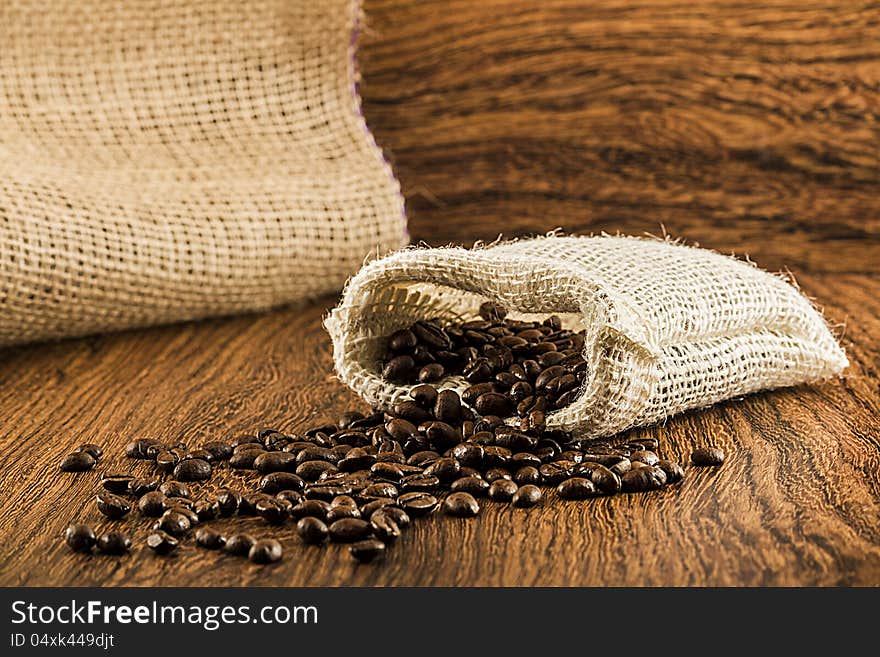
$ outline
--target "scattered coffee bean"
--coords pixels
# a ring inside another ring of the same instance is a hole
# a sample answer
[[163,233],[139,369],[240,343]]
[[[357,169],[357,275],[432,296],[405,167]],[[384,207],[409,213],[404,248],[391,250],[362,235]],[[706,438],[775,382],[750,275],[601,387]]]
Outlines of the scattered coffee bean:
[[382,541],[375,539],[367,539],[353,543],[349,548],[350,553],[354,559],[362,563],[367,563],[373,561],[385,553],[386,547]]
[[206,549],[217,550],[222,549],[226,543],[226,538],[219,532],[213,529],[206,527],[199,527],[195,533],[195,541],[198,546]]
[[332,541],[348,543],[361,540],[365,538],[371,534],[372,530],[370,523],[365,520],[357,518],[343,518],[336,521],[329,525],[329,536]]
[[283,555],[283,549],[281,543],[274,539],[261,539],[256,541],[250,549],[248,555],[250,561],[257,564],[267,564],[279,561]]
[[251,535],[244,533],[235,533],[227,538],[223,550],[229,554],[236,556],[247,556],[256,541]]
[[187,482],[200,481],[209,479],[212,473],[212,466],[208,461],[198,458],[188,459],[182,461],[174,468],[173,473],[176,479],[183,482]]
[[447,515],[466,518],[475,517],[479,512],[479,505],[476,499],[469,493],[460,491],[451,493],[445,498],[442,507],[443,512]]
[[192,524],[189,518],[185,515],[174,509],[168,509],[152,526],[153,531],[165,533],[175,536],[182,536],[191,528]]
[[70,548],[77,552],[90,552],[96,541],[96,536],[94,531],[89,525],[83,524],[72,524],[65,530],[65,541]]
[[130,480],[128,484],[128,488],[127,492],[134,497],[140,497],[149,492],[156,490],[160,487],[161,480],[156,477],[137,477]]
[[560,498],[568,500],[581,500],[593,497],[597,494],[597,489],[591,480],[581,477],[573,477],[563,480],[557,487],[557,492]]
[[720,448],[712,447],[706,447],[695,449],[691,455],[691,461],[695,466],[702,467],[720,466],[724,463],[726,455]]
[[326,524],[322,520],[317,517],[311,516],[304,516],[299,519],[296,526],[296,530],[302,541],[307,544],[311,544],[315,545],[323,543],[329,536],[329,530]]
[[179,545],[179,541],[174,537],[163,531],[159,530],[155,530],[149,534],[146,541],[149,548],[159,555],[166,555],[176,550]]
[[131,546],[131,540],[128,535],[120,532],[110,532],[101,535],[97,538],[96,545],[99,552],[110,555],[121,555],[127,553]]
[[438,500],[431,494],[417,491],[403,494],[398,498],[398,502],[403,510],[411,517],[421,517],[431,513],[438,507]]
[[101,484],[104,489],[116,494],[123,494],[129,492],[129,482],[135,478],[131,475],[125,474],[117,474],[106,474],[101,476]]
[[97,494],[96,499],[97,508],[103,514],[109,518],[115,520],[120,519],[127,515],[131,510],[131,505],[125,498],[109,492],[104,491]]
[[665,474],[662,469],[649,466],[629,470],[622,478],[622,490],[629,493],[650,491],[661,489],[666,480]]
[[73,451],[78,452],[85,452],[91,455],[96,461],[100,459],[103,455],[103,451],[102,447],[96,444],[92,443],[87,443],[79,446]]
[[685,475],[683,467],[677,462],[669,460],[662,459],[658,461],[657,466],[665,472],[667,479],[667,484],[674,484],[679,482],[683,479]]
[[85,451],[79,451],[67,455],[62,461],[59,467],[62,472],[82,472],[90,470],[95,466],[96,460],[91,454]]
[[159,485],[158,490],[164,494],[167,498],[191,498],[190,488],[180,481],[172,480],[168,480]]
[[507,502],[512,500],[519,487],[516,483],[509,479],[499,478],[492,482],[488,490],[488,497],[494,501]]
[[531,484],[527,484],[518,488],[512,498],[512,505],[519,508],[527,508],[535,506],[541,501],[542,493],[538,486]]

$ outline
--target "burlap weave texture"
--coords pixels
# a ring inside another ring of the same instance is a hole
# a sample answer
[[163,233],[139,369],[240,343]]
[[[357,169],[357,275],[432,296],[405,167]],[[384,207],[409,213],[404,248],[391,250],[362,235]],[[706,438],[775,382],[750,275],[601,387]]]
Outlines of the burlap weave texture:
[[355,85],[354,46],[361,7],[353,0],[265,0],[240,3],[211,0],[79,0],[73,3],[8,0],[0,8],[0,345],[264,308],[338,290],[370,253],[384,253],[406,242],[402,199],[398,185],[362,119]]
[[[385,408],[407,394],[409,388],[384,381],[379,374],[387,334],[425,317],[471,318],[483,300],[495,300],[520,316],[561,314],[569,326],[587,329],[584,353],[590,373],[576,402],[548,416],[548,426],[566,428],[586,437],[608,436],[628,428],[659,421],[673,414],[752,392],[813,381],[841,373],[848,361],[820,313],[789,283],[746,262],[706,250],[661,240],[618,237],[550,237],[501,244],[484,249],[407,249],[368,264],[347,284],[342,300],[325,321],[333,341],[335,368],[341,380],[372,404]],[[461,389],[468,384],[459,378],[447,386]]]

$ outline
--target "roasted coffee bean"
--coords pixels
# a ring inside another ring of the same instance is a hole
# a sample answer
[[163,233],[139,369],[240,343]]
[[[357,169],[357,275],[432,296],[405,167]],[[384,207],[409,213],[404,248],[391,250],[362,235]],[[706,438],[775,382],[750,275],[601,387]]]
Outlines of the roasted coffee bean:
[[181,457],[181,461],[188,460],[199,459],[208,462],[209,464],[213,462],[214,458],[212,453],[206,450],[200,449],[184,452]]
[[226,543],[226,538],[219,532],[213,529],[205,527],[199,527],[195,533],[195,541],[198,546],[206,549],[215,550],[222,549]]
[[65,532],[65,541],[72,550],[78,552],[90,552],[96,541],[96,536],[94,530],[87,524],[74,524],[69,525]]
[[348,452],[344,458],[340,460],[337,466],[340,471],[345,472],[352,472],[360,470],[368,470],[376,461],[375,455],[368,453],[364,448],[353,448]]
[[378,482],[369,485],[361,491],[360,496],[366,499],[373,498],[396,498],[399,493],[397,487],[392,484],[385,482]]
[[499,478],[492,482],[488,490],[488,497],[494,501],[505,502],[511,501],[518,489],[517,484],[509,479]]
[[551,486],[555,486],[571,476],[573,467],[577,465],[570,461],[554,461],[549,463],[545,463],[540,466],[539,471],[543,482]]
[[432,492],[438,489],[440,485],[440,481],[438,477],[434,475],[421,473],[406,476],[400,481],[399,490],[406,492]]
[[109,532],[101,535],[97,538],[96,545],[98,551],[104,554],[119,556],[128,552],[131,546],[131,539],[127,534],[119,532]]
[[109,492],[103,491],[96,496],[96,502],[98,510],[110,519],[120,519],[127,515],[131,510],[131,505],[125,498]]
[[481,317],[488,321],[499,321],[504,320],[507,315],[507,310],[501,305],[495,302],[487,301],[480,305],[478,312]]
[[505,466],[510,462],[512,455],[511,450],[505,447],[492,445],[484,447],[483,465],[489,467],[496,467]]
[[425,436],[432,445],[441,450],[448,448],[457,444],[462,441],[463,437],[460,431],[448,423],[440,421],[435,421],[423,424]]
[[327,461],[319,460],[313,460],[311,461],[305,461],[299,464],[296,469],[296,475],[308,482],[314,482],[318,480],[320,476],[326,472],[336,473],[339,469],[334,464]]
[[362,501],[359,507],[361,512],[361,517],[368,519],[371,517],[374,512],[388,506],[395,506],[397,502],[396,498],[373,498],[368,501]]
[[281,543],[275,539],[260,539],[255,542],[248,552],[248,557],[251,562],[263,565],[280,561],[283,555],[283,549]]
[[684,469],[680,464],[674,461],[664,459],[658,460],[657,467],[663,470],[667,478],[666,484],[674,484],[680,482],[684,477]]
[[494,383],[488,382],[484,382],[472,385],[465,389],[461,394],[461,399],[467,404],[473,406],[476,402],[478,398],[484,394],[496,392]]
[[513,480],[516,483],[520,486],[529,485],[536,485],[541,483],[542,477],[538,469],[533,466],[525,466],[520,468],[514,473]]
[[342,518],[329,525],[329,535],[332,541],[348,543],[362,540],[371,534],[372,530],[370,523],[365,520],[357,518]]
[[329,533],[327,525],[319,518],[312,516],[306,516],[299,519],[296,526],[297,532],[303,542],[307,544],[311,544],[315,545],[320,544],[327,540]]
[[427,321],[418,321],[410,328],[415,334],[419,343],[434,350],[447,350],[453,347],[449,337],[443,329]]
[[59,467],[62,472],[82,472],[90,470],[94,467],[97,461],[91,454],[85,451],[81,451],[71,453],[64,457]]
[[163,531],[154,531],[148,535],[146,540],[147,546],[157,554],[162,555],[168,555],[179,547],[179,541],[174,537]]
[[402,329],[392,333],[389,337],[389,348],[395,352],[408,352],[415,348],[418,342],[417,338],[414,332],[408,329]]
[[104,489],[117,494],[123,494],[129,492],[129,482],[135,478],[131,475],[125,474],[117,474],[106,474],[101,476],[101,484]]
[[513,478],[512,474],[506,469],[497,467],[495,468],[490,468],[484,471],[482,476],[487,482],[491,483],[501,479],[512,480]]
[[486,495],[490,487],[490,483],[482,478],[472,476],[468,476],[457,479],[451,484],[450,489],[454,492],[465,492],[477,497],[481,497]]
[[547,387],[548,384],[556,378],[567,374],[567,370],[563,367],[559,365],[554,365],[544,369],[540,374],[535,381],[535,390],[542,390]]
[[424,383],[432,383],[440,380],[445,376],[446,372],[442,364],[438,363],[430,363],[421,367],[417,376],[419,382]]
[[410,397],[421,407],[425,409],[433,409],[435,403],[438,395],[438,391],[434,386],[426,384],[416,386],[410,390]]
[[488,392],[479,396],[474,403],[475,410],[482,415],[496,415],[500,417],[506,417],[513,409],[513,402],[508,396],[495,392]]
[[597,491],[596,487],[590,479],[579,477],[574,477],[563,480],[557,487],[557,492],[560,498],[568,500],[580,500],[589,498],[597,495]]
[[264,476],[260,481],[260,490],[264,493],[273,495],[283,490],[303,491],[305,486],[305,481],[297,475],[289,472],[274,472]]
[[713,447],[703,447],[693,451],[691,455],[691,461],[695,466],[702,467],[720,466],[725,462],[725,452],[719,448]]
[[267,452],[258,446],[256,448],[252,448],[242,451],[238,451],[230,458],[229,463],[232,468],[239,469],[254,469],[254,464],[257,458]]
[[[393,418],[401,419],[415,425],[432,419],[431,413],[417,402],[409,400],[405,400],[394,403],[393,412]],[[403,440],[416,432],[408,431],[403,438],[396,438],[399,440]],[[388,428],[386,423],[386,429],[391,436],[394,437],[394,432]]]
[[291,472],[297,468],[298,455],[291,453],[290,452],[265,452],[259,455],[253,462],[253,468],[262,474],[267,474],[277,472]]
[[538,486],[531,484],[527,484],[518,488],[512,498],[512,505],[519,508],[529,508],[535,506],[541,501],[542,493]]
[[162,483],[157,489],[169,498],[191,498],[191,493],[189,487],[185,484],[179,481],[173,480],[169,480]]
[[621,477],[632,468],[632,462],[628,458],[624,457],[612,465],[608,466],[610,470],[616,474]]
[[420,517],[431,513],[438,507],[438,500],[432,495],[426,492],[415,491],[416,492],[405,493],[398,498],[398,502],[401,508],[411,517]]
[[403,471],[399,464],[379,461],[370,468],[371,473],[375,479],[383,480],[389,480],[395,482],[399,481],[404,475]]
[[125,448],[126,456],[136,459],[149,460],[153,460],[159,452],[164,449],[164,445],[160,441],[153,439],[137,439],[128,443]]
[[373,534],[379,539],[386,543],[392,542],[399,538],[401,532],[399,527],[389,514],[381,509],[369,516],[369,520]]
[[161,480],[157,477],[137,477],[129,480],[127,490],[128,494],[138,498],[149,492],[157,490],[161,484]]
[[597,463],[590,463],[590,478],[598,491],[604,494],[615,494],[621,491],[622,485],[620,477],[610,469]]
[[451,455],[461,466],[470,467],[479,467],[482,463],[484,455],[484,450],[483,446],[472,442],[461,442],[452,448]]
[[165,495],[158,491],[152,491],[143,495],[138,501],[138,506],[142,515],[149,517],[159,517],[164,513],[167,508],[167,499]]
[[424,474],[436,476],[439,480],[441,484],[446,484],[458,478],[460,471],[460,463],[454,458],[445,457],[438,459],[425,468]]
[[631,453],[629,459],[634,462],[641,462],[651,466],[656,465],[660,459],[657,454],[649,450],[639,450]]
[[417,366],[412,356],[404,354],[395,357],[389,360],[385,365],[382,373],[384,378],[389,381],[397,383],[404,383],[412,377],[414,368]]
[[231,444],[223,441],[211,441],[204,443],[200,448],[210,453],[215,461],[219,461],[228,460],[233,455],[233,448]]
[[[341,429],[347,429],[353,424],[364,419],[365,416],[361,412],[354,410],[348,410],[340,415],[336,424]],[[415,346],[414,342],[413,346]]]
[[462,417],[462,413],[461,400],[458,394],[452,390],[444,390],[438,393],[434,408],[434,416],[436,420],[450,424],[455,424],[461,421]]
[[217,493],[217,500],[221,517],[226,517],[234,515],[238,510],[241,497],[238,493],[228,488],[222,488]]
[[174,509],[168,509],[163,514],[152,526],[152,530],[164,532],[173,536],[182,536],[191,528],[192,524],[188,516]]
[[331,524],[337,520],[345,518],[361,518],[361,513],[359,507],[352,505],[332,505],[327,514],[327,522]]
[[487,358],[479,358],[470,362],[463,370],[462,375],[465,380],[472,384],[487,382],[492,378],[493,374],[492,368]]
[[346,495],[351,494],[354,490],[353,486],[342,484],[309,484],[304,491],[304,496],[308,499],[316,499],[328,501],[339,495]]
[[411,522],[410,516],[399,506],[390,505],[382,508],[382,512],[388,517],[402,530],[410,526]]
[[75,448],[74,452],[85,452],[91,455],[96,461],[100,459],[103,455],[103,448],[99,445],[92,443],[86,443],[79,446]]
[[639,492],[655,490],[662,488],[666,478],[664,473],[661,469],[646,465],[643,467],[633,469],[623,475],[622,480],[622,490],[625,492]]
[[226,553],[236,556],[247,556],[256,541],[254,537],[245,533],[236,533],[227,537],[225,544],[223,548]]
[[314,517],[326,522],[328,512],[330,509],[330,503],[324,500],[312,499],[305,499],[291,510],[290,514],[292,518],[296,519],[304,517]]
[[195,502],[192,510],[199,522],[205,522],[216,519],[220,516],[220,512],[219,505],[216,499],[210,498],[203,498]]
[[177,450],[163,450],[156,455],[155,462],[158,468],[163,472],[169,472],[173,470],[175,466],[181,461],[181,453]]
[[375,539],[366,539],[354,543],[349,547],[349,551],[354,559],[362,563],[369,563],[384,554],[386,549],[385,545],[382,541]]
[[200,481],[205,480],[210,478],[212,473],[212,466],[208,461],[198,458],[182,460],[173,470],[173,474],[177,480],[185,482]]
[[475,517],[479,512],[479,505],[476,499],[469,492],[458,491],[448,494],[443,502],[442,509],[445,514],[456,517]]

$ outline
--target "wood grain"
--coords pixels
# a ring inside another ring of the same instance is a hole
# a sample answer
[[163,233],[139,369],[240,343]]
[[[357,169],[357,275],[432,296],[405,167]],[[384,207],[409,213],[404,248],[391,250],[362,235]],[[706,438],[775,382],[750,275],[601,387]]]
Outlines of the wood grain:
[[[304,548],[287,527],[285,561],[266,568],[185,546],[175,558],[159,559],[140,546],[124,558],[73,555],[59,540],[71,519],[101,522],[91,498],[99,472],[132,464],[118,456],[125,442],[138,435],[195,442],[271,426],[293,430],[359,403],[332,375],[329,345],[320,321],[335,299],[269,313],[0,351],[0,491],[0,584],[15,585],[719,585],[880,585],[880,223],[878,125],[880,102],[880,15],[878,3],[772,2],[572,2],[367,0],[368,24],[360,52],[365,114],[393,159],[407,196],[413,239],[439,243],[543,232],[558,226],[575,231],[668,232],[719,250],[750,254],[762,267],[790,269],[841,332],[852,365],[843,380],[750,396],[633,432],[659,436],[666,452],[683,460],[694,446],[712,440],[728,451],[728,462],[716,472],[689,469],[682,485],[659,493],[577,502],[550,500],[527,512],[489,503],[476,521],[429,518],[407,533],[382,564],[355,566],[341,547]],[[110,456],[92,473],[65,475],[56,470],[62,454],[84,441],[102,443]],[[261,520],[229,520],[225,523],[264,533]]]
[[371,0],[361,54],[365,111],[380,144],[386,147],[403,183],[412,235],[433,244],[494,239],[503,227],[505,235],[542,233],[557,226],[572,232],[670,233],[730,251],[748,252],[772,269],[788,265],[793,257],[817,271],[848,271],[851,260],[880,239],[880,218],[876,196],[880,175],[880,5],[876,2],[713,1],[625,0],[546,0],[427,1]]

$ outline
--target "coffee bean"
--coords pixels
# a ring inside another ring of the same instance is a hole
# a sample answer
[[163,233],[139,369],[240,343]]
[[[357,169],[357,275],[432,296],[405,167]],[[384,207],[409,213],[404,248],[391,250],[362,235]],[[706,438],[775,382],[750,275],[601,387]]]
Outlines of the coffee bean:
[[460,491],[450,493],[443,502],[442,509],[445,514],[456,517],[475,517],[479,512],[479,505],[476,499],[470,493]]
[[432,492],[438,489],[440,485],[440,480],[435,475],[421,473],[406,476],[400,481],[399,490],[405,492],[412,492],[416,491],[425,492]]
[[539,469],[542,480],[548,485],[555,486],[571,476],[574,463],[570,461],[553,461],[553,462],[542,464]]
[[527,484],[518,488],[512,498],[512,505],[519,508],[529,508],[535,506],[541,501],[542,493],[538,486],[531,484]]
[[191,493],[189,487],[185,484],[179,481],[173,480],[167,480],[161,484],[157,489],[169,498],[191,498]]
[[450,489],[454,492],[465,492],[476,497],[481,497],[486,495],[490,487],[490,483],[482,478],[471,476],[460,478],[451,483]]
[[621,491],[622,485],[620,477],[611,470],[597,463],[592,463],[590,469],[591,471],[590,478],[598,491],[604,494],[615,494]]
[[405,493],[398,498],[398,502],[403,510],[411,517],[420,517],[431,513],[438,507],[438,500],[432,495],[426,492],[414,491]]
[[330,503],[326,501],[317,499],[306,499],[292,509],[290,513],[291,517],[295,519],[306,517],[314,517],[326,522],[328,512],[330,509]]
[[221,517],[227,517],[233,515],[237,512],[241,498],[239,494],[228,488],[222,488],[217,493],[217,500]]
[[101,535],[97,538],[96,545],[98,551],[108,555],[122,555],[128,552],[131,546],[131,540],[128,535],[120,532],[109,532]]
[[164,445],[160,441],[153,439],[137,439],[128,443],[125,448],[126,456],[136,459],[147,460],[153,460],[159,452],[164,449]]
[[183,482],[202,481],[210,478],[212,473],[212,467],[208,461],[198,458],[194,458],[181,461],[174,469],[173,473],[176,479]]
[[640,462],[652,466],[657,464],[659,460],[657,454],[650,450],[639,450],[631,453],[629,459],[634,462]]
[[181,461],[181,453],[177,450],[163,450],[157,454],[155,461],[158,468],[163,472],[170,472]]
[[83,524],[72,524],[65,530],[65,541],[72,550],[78,552],[90,552],[96,541],[96,536],[94,531],[89,525]]
[[447,350],[451,348],[452,344],[446,332],[441,328],[433,324],[426,321],[418,321],[410,328],[415,334],[419,343],[434,350]]
[[622,480],[622,490],[625,492],[641,492],[661,489],[665,481],[665,474],[661,469],[646,465],[643,467],[633,469],[623,475]]
[[372,561],[384,554],[386,549],[385,545],[382,541],[375,539],[367,539],[353,543],[348,549],[353,558],[362,563],[367,563]]
[[106,474],[101,476],[101,483],[102,487],[112,493],[121,494],[127,493],[129,489],[129,482],[135,478],[131,475],[125,474],[117,474]]
[[96,502],[98,510],[110,519],[120,519],[127,515],[131,510],[131,504],[124,498],[109,492],[105,491],[100,493],[96,497]]
[[511,501],[518,489],[517,484],[510,479],[499,478],[492,482],[488,490],[488,497],[494,501],[505,502]]
[[666,484],[674,484],[680,482],[684,477],[684,469],[680,464],[674,461],[663,459],[658,461],[657,466],[666,474],[667,480]]
[[348,543],[364,539],[371,534],[372,530],[370,523],[362,519],[356,518],[342,518],[329,525],[329,535],[332,541]]
[[213,498],[203,498],[196,501],[192,510],[195,515],[198,522],[207,522],[218,518],[220,514],[219,504],[217,500]]
[[165,555],[169,554],[178,548],[179,542],[176,538],[163,531],[156,530],[149,534],[146,540],[147,546],[156,553],[160,555]]
[[276,494],[283,490],[287,490],[300,491],[304,490],[305,484],[304,480],[295,474],[287,472],[274,472],[264,476],[260,481],[260,490],[267,494]]
[[319,460],[314,460],[310,461],[305,461],[299,464],[296,468],[296,475],[304,480],[308,482],[316,482],[320,476],[326,472],[336,473],[338,469],[334,464],[327,461]]
[[376,461],[375,455],[371,454],[362,448],[353,448],[348,452],[344,458],[339,461],[338,465],[338,469],[343,472],[353,472],[359,470],[365,470],[370,468]]
[[312,516],[306,516],[299,519],[296,526],[297,532],[303,542],[307,544],[320,544],[327,540],[329,534],[329,530],[326,524],[319,518]]
[[138,506],[142,515],[149,517],[158,517],[162,515],[167,508],[167,499],[165,495],[158,491],[152,491],[143,495],[138,501]]
[[182,536],[191,528],[192,524],[188,516],[173,509],[168,509],[163,514],[152,526],[152,531],[160,531],[175,536]]
[[389,348],[395,352],[408,352],[415,348],[418,342],[417,338],[414,332],[408,329],[402,329],[392,333],[389,337]]
[[382,513],[392,520],[398,527],[401,530],[405,529],[411,525],[411,519],[408,513],[398,506],[390,505],[381,509]]
[[493,377],[493,370],[487,358],[479,358],[469,363],[463,370],[462,375],[465,380],[472,384],[477,384],[487,382]]
[[247,556],[255,543],[256,539],[250,535],[245,533],[236,533],[227,537],[226,542],[223,548],[226,553],[236,556]]
[[96,460],[91,454],[85,451],[70,453],[63,459],[59,467],[62,472],[82,472],[90,470],[95,466]]
[[397,487],[392,484],[385,482],[378,482],[368,486],[361,491],[361,497],[366,499],[375,498],[396,498],[399,493]]
[[513,402],[508,396],[495,392],[486,392],[477,398],[474,405],[477,412],[483,415],[496,415],[500,417],[506,417],[513,409]]
[[416,386],[410,390],[410,396],[418,405],[424,409],[433,409],[438,393],[437,389],[433,385],[424,384]]
[[590,479],[579,477],[573,477],[564,480],[557,485],[557,492],[560,498],[568,500],[581,500],[596,496],[597,492],[596,487]]
[[460,463],[454,458],[445,457],[438,459],[429,465],[424,471],[424,475],[432,475],[437,477],[441,484],[446,484],[458,478],[460,470]]
[[201,449],[210,453],[215,461],[221,461],[230,459],[233,453],[233,448],[231,444],[223,441],[210,441],[202,444]]
[[274,563],[281,560],[283,555],[283,549],[281,543],[274,539],[259,539],[250,549],[248,555],[250,561],[257,564],[265,564]]
[[287,471],[291,472],[297,468],[296,464],[299,456],[288,452],[264,452],[256,457],[253,463],[253,468],[262,474]]
[[357,506],[339,505],[335,505],[331,504],[331,507],[327,514],[327,522],[331,524],[337,520],[348,518],[361,518],[361,514],[360,510]]
[[157,490],[160,487],[161,481],[158,477],[137,477],[129,480],[127,490],[126,492],[130,495],[138,498],[149,492]]
[[695,466],[702,467],[720,466],[724,463],[726,455],[720,448],[712,447],[705,447],[694,450],[691,456],[691,461]]
[[542,477],[538,469],[533,466],[525,466],[520,468],[514,473],[513,480],[516,483],[521,486],[528,485],[536,485],[541,483]]
[[444,367],[439,363],[430,363],[421,367],[417,376],[419,382],[424,383],[430,383],[438,381],[444,377],[446,372]]
[[206,549],[215,550],[222,549],[226,543],[226,538],[219,532],[213,529],[205,527],[199,527],[195,533],[195,541],[198,546]]
[[462,413],[461,400],[458,394],[452,390],[444,390],[438,393],[434,408],[434,416],[436,420],[450,424],[455,424],[461,421],[462,417]]
[[481,304],[478,312],[481,317],[488,321],[499,321],[504,319],[507,315],[507,310],[501,305],[495,302],[488,301]]
[[404,383],[411,378],[416,364],[412,356],[404,354],[395,357],[391,359],[385,364],[382,374],[386,380],[397,383]]
[[234,453],[229,461],[230,467],[237,469],[254,469],[254,464],[257,458],[266,452],[260,447],[254,446],[258,448],[252,448]]

